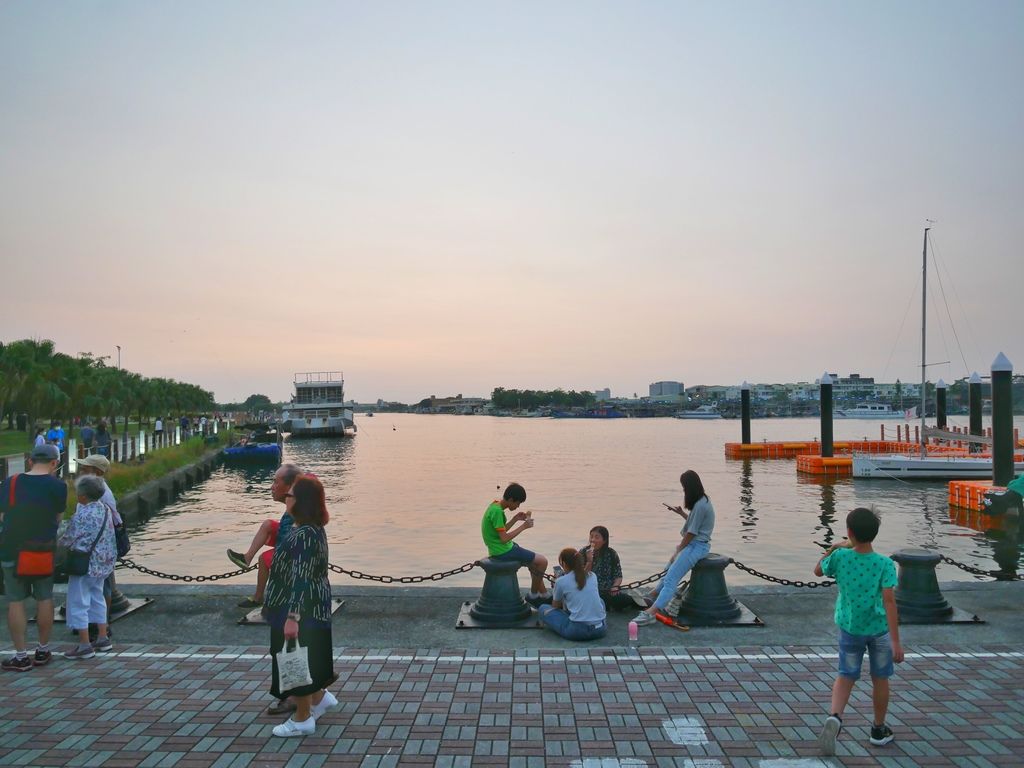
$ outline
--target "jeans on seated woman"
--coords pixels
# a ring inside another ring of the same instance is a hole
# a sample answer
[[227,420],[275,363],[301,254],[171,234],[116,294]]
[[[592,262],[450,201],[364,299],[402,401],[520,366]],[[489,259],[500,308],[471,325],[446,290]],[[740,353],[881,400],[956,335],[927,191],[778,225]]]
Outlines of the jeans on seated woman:
[[555,581],[551,605],[543,605],[538,608],[541,621],[546,627],[565,639],[577,641],[598,639],[606,634],[607,630],[605,606],[599,594],[596,575],[586,571],[584,557],[574,548],[566,548],[559,554],[559,562],[566,573]]

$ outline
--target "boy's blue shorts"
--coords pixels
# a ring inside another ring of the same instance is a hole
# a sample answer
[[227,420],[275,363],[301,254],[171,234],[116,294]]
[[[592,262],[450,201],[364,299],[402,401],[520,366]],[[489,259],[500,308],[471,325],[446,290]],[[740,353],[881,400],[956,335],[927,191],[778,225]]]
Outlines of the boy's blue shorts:
[[514,543],[512,549],[500,555],[491,556],[491,559],[502,561],[510,561],[519,562],[528,565],[532,563],[536,557],[535,553]]
[[839,653],[838,672],[840,676],[855,680],[860,679],[864,652],[868,651],[870,674],[872,678],[890,678],[894,673],[893,651],[889,632],[873,636],[853,635],[839,628]]

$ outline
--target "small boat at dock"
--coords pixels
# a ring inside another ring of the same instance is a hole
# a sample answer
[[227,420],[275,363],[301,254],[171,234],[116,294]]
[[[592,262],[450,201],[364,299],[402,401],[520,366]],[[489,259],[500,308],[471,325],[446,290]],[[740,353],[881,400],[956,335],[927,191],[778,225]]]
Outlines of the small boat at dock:
[[674,418],[690,420],[710,420],[723,418],[715,405],[705,404],[695,409],[678,412],[674,414]]
[[256,425],[248,434],[224,449],[224,457],[227,462],[250,463],[267,463],[276,465],[280,463],[282,454],[281,436],[275,425]]

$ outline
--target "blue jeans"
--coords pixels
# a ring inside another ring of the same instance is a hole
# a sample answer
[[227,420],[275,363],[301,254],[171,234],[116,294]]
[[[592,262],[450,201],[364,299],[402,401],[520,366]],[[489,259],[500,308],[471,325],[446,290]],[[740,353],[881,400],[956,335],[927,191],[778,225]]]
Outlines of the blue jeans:
[[865,649],[868,653],[871,678],[888,678],[894,675],[893,651],[889,631],[874,636],[854,635],[839,627],[839,657],[838,672],[840,676],[855,680],[860,678]]
[[541,605],[538,609],[540,619],[546,627],[567,640],[582,641],[597,639],[603,637],[607,630],[607,624],[603,621],[596,625],[572,621],[566,611],[554,608],[550,605]]
[[675,558],[659,585],[658,590],[658,596],[654,603],[654,607],[659,610],[664,610],[674,596],[679,584],[683,578],[697,562],[710,552],[710,543],[692,540]]

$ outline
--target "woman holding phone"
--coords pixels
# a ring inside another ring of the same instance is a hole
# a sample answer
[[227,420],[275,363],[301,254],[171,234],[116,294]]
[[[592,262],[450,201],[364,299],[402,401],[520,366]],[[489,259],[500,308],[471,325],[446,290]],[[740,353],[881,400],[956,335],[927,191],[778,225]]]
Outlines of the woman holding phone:
[[671,600],[683,578],[698,561],[708,554],[715,521],[714,509],[698,475],[692,470],[687,470],[679,477],[685,500],[682,506],[663,505],[685,519],[685,523],[680,532],[682,537],[672,557],[666,574],[653,595],[653,604],[639,614],[635,620],[638,625],[654,623],[656,612],[664,609]]

